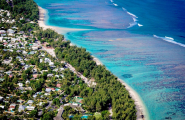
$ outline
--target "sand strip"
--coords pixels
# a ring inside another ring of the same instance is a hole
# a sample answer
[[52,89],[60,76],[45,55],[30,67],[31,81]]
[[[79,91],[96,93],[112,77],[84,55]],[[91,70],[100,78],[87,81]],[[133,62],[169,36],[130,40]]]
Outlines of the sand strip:
[[39,21],[38,22],[39,26],[43,28],[44,29],[48,29],[49,28],[54,30],[61,34],[65,34],[69,32],[80,31],[91,30],[89,29],[77,29],[73,28],[75,29],[71,28],[57,27],[53,26],[49,26],[45,24],[45,20],[46,18],[45,17],[47,13],[47,11],[39,6],[38,9],[39,7]]

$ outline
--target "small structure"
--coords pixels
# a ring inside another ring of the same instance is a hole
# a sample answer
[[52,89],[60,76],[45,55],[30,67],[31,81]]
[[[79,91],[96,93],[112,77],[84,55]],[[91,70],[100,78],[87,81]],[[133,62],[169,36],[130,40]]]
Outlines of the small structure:
[[8,72],[4,72],[9,75],[12,74],[12,71],[6,71]]
[[55,88],[51,88],[52,91],[55,91]]
[[30,81],[28,80],[27,79],[26,84],[30,84]]
[[19,85],[19,87],[23,87],[23,83],[19,83],[16,85]]
[[10,103],[9,110],[9,111],[13,111],[14,108],[15,110],[16,105],[17,104],[13,103],[11,105]]
[[2,105],[0,105],[0,108],[4,109],[4,106]]
[[80,96],[75,96],[70,102],[71,104],[77,106],[81,106],[83,98],[79,97]]
[[50,91],[51,93],[51,88],[46,88],[46,90],[45,91],[49,93]]
[[4,98],[1,96],[0,97],[0,101],[3,101]]
[[38,75],[39,74],[33,74],[33,78],[35,78],[36,79]]
[[32,100],[28,100],[27,104],[32,105],[34,101]]
[[56,87],[60,88],[61,86],[61,84],[57,84]]
[[19,105],[18,111],[20,112],[25,110],[25,106],[21,105]]
[[34,110],[36,108],[33,106],[27,106],[26,109],[30,111]]
[[4,30],[0,30],[0,34],[5,34],[7,32]]
[[53,77],[53,74],[47,74],[47,77]]

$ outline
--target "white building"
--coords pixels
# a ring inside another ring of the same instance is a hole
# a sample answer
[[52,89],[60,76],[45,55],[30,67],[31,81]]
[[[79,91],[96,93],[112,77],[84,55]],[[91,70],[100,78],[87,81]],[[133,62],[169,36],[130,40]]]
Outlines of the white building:
[[23,87],[23,83],[18,83],[19,87]]
[[35,109],[35,107],[33,106],[27,106],[26,109],[30,111]]
[[21,105],[19,105],[18,111],[20,112],[25,110],[25,106]]

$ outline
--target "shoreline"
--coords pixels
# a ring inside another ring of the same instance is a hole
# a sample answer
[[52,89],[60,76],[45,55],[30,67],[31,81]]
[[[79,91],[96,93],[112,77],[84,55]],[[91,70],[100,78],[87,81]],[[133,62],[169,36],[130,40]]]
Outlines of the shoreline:
[[123,79],[118,78],[118,82],[119,80],[123,86],[124,85],[126,89],[127,90],[134,101],[137,112],[136,111],[136,116],[137,116],[136,120],[149,120],[149,117],[147,113],[147,109],[144,104],[144,103],[136,91],[132,88],[126,83],[122,80]]
[[[137,118],[135,119],[140,120],[149,120],[146,108],[144,105],[143,101],[142,100],[138,94],[138,93],[122,80],[118,78],[118,82],[119,81],[125,86],[126,90],[127,90],[134,101],[136,107],[135,107],[137,111],[136,114]],[[55,30],[59,33],[62,34],[66,34],[68,32],[81,31],[88,30],[90,29],[78,29],[68,28],[58,27],[50,26],[46,25],[44,20],[46,19],[44,19],[46,12],[47,14],[47,11],[39,6],[38,5],[39,11],[39,20],[38,22],[39,26],[43,28],[43,29],[47,29],[49,28]],[[97,58],[96,57],[91,55],[93,57],[93,61],[95,61],[97,65],[103,65],[101,61]],[[71,45],[73,45],[72,42]],[[46,48],[45,50],[47,51]]]
[[38,6],[39,10],[39,18],[38,22],[39,26],[43,28],[44,30],[49,28],[55,30],[59,33],[61,34],[65,34],[69,32],[80,31],[91,30],[89,29],[80,29],[70,28],[60,27],[50,26],[45,24],[45,16],[47,12],[48,11],[42,8],[43,7]]

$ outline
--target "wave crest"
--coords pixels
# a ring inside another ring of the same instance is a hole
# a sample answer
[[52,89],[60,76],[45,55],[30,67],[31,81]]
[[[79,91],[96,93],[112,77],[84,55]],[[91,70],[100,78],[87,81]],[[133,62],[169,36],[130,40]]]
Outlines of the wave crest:
[[165,36],[166,37],[161,37],[156,35],[152,35],[156,38],[158,38],[171,43],[184,47],[185,47],[185,44],[184,44],[174,41],[174,38]]

